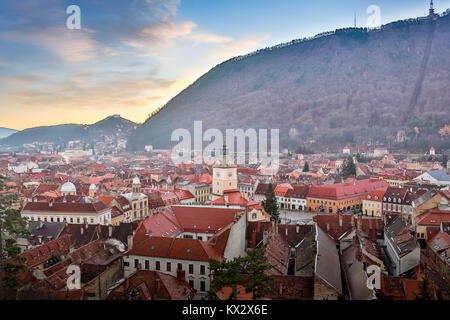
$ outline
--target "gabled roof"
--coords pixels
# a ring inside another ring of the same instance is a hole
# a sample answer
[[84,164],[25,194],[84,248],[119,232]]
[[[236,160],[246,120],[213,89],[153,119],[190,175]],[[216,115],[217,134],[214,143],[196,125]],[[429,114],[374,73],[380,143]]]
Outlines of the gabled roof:
[[25,263],[28,268],[32,268],[46,262],[54,255],[64,255],[68,253],[71,247],[71,242],[69,236],[64,236],[40,246],[24,251],[20,256],[26,259]]
[[172,206],[171,209],[179,224],[185,232],[208,233],[215,233],[232,222],[238,214],[245,212],[242,208],[229,208],[209,206]]
[[157,257],[171,259],[195,261],[209,261],[210,257],[212,259],[219,260],[219,255],[210,244],[199,240],[179,238],[148,237],[147,239],[134,244],[132,249],[128,251],[128,255],[144,256],[151,257]]
[[234,191],[231,191],[225,192],[224,191],[225,195],[211,202],[212,205],[219,206],[229,205],[234,206],[243,206],[243,207],[247,206],[247,205],[249,201],[242,196],[238,190]]
[[449,175],[443,170],[434,170],[426,172],[435,179],[439,181],[450,181],[450,175]]
[[316,227],[316,242],[317,250],[315,266],[315,272],[317,276],[318,276],[329,285],[332,287],[340,294],[342,293],[342,289],[341,272],[339,254],[338,254],[335,241],[324,231],[320,227]]
[[179,300],[193,299],[196,291],[188,283],[170,275],[159,272],[147,270],[139,270],[113,289],[108,296],[107,300]]
[[387,182],[383,180],[373,179],[367,179],[365,180],[361,180],[345,181],[347,182],[331,185],[315,185],[311,186],[308,193],[308,197],[313,198],[325,199],[334,200],[341,200],[355,197],[360,196],[365,196],[369,193],[375,190],[383,188],[389,186]]
[[289,246],[284,238],[277,232],[273,232],[270,236],[265,252],[267,259],[268,263],[274,267],[266,272],[270,275],[285,275],[287,274],[289,259]]
[[[268,188],[269,184],[270,183],[258,183],[257,188],[256,186],[255,194],[258,195],[265,195],[266,192]],[[271,184],[273,185],[274,189],[277,187],[276,183]]]
[[156,237],[175,237],[184,231],[181,226],[176,217],[171,214],[167,211],[162,212],[149,217],[141,221],[133,241],[139,241],[143,239],[148,235]]
[[[314,222],[323,230],[336,241],[339,241],[345,235],[349,233],[354,229],[355,223],[354,216],[351,214],[344,214],[340,215],[330,214],[325,214],[319,215],[313,217]],[[342,226],[340,225],[340,221],[342,222]],[[327,230],[329,225],[329,231]]]
[[69,213],[73,212],[90,213],[99,213],[109,208],[102,202],[90,203],[59,203],[37,202],[27,202],[22,211],[47,212],[62,212]]
[[442,211],[436,208],[435,208],[416,217],[415,219],[415,223],[419,225],[434,226],[440,226],[442,222],[450,222],[450,211]]
[[29,221],[28,228],[30,233],[27,239],[31,245],[37,245],[51,241],[57,239],[60,234],[64,228],[64,223],[53,222],[33,221]]
[[306,199],[309,190],[309,186],[303,185],[293,185],[293,190],[291,196],[292,198],[301,199]]

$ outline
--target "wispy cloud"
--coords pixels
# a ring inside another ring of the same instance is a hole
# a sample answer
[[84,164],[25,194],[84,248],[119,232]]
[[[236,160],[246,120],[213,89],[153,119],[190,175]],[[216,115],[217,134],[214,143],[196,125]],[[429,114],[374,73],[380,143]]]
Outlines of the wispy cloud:
[[88,30],[82,31],[69,30],[63,27],[55,27],[46,29],[36,28],[6,32],[2,34],[3,39],[15,42],[25,43],[29,43],[39,47],[43,47],[67,62],[80,62],[92,59],[100,54],[106,56],[108,52],[103,50],[99,44],[91,38],[91,34]]
[[[43,124],[54,124],[70,122],[92,122],[111,113],[120,113],[136,121],[143,121],[150,112],[161,106],[193,82],[204,72],[221,61],[256,49],[268,36],[245,36],[241,38],[208,30],[192,19],[181,19],[178,14],[180,0],[115,0],[114,2],[95,0],[80,0],[76,2],[81,8],[82,30],[68,30],[65,25],[67,17],[64,4],[59,0],[36,1],[32,0],[5,0],[0,5],[0,81],[3,85],[0,89],[1,113],[0,124],[20,128]],[[20,56],[20,61],[14,64],[8,63],[17,52]]]

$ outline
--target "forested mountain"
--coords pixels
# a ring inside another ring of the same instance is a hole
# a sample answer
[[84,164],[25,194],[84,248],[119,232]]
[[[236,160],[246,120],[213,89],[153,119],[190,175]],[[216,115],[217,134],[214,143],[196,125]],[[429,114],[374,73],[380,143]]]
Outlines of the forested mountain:
[[0,139],[3,138],[4,138],[15,133],[16,131],[17,133],[17,130],[5,128],[0,127]]
[[320,146],[335,146],[339,144],[376,142],[393,143],[400,140],[413,145],[424,144],[450,148],[449,141],[438,135],[439,128],[450,122],[450,17],[448,13],[436,19],[413,19],[391,23],[376,30],[349,28],[323,34],[311,39],[293,41],[287,44],[261,50],[250,55],[232,59],[215,67],[174,98],[157,113],[151,117],[131,135],[128,145],[131,150],[143,150],[144,144],[156,147],[169,147],[172,130],[179,128],[193,129],[194,120],[202,120],[204,130],[211,128],[225,129],[252,128],[280,128],[281,145],[293,147],[304,141]]
[[0,145],[3,144],[19,146],[25,143],[40,142],[64,143],[68,141],[79,140],[83,140],[87,142],[91,142],[94,140],[99,140],[108,135],[122,134],[124,136],[128,136],[136,127],[135,123],[116,115],[102,120],[94,124],[90,125],[67,124],[54,126],[38,127],[27,129],[17,132],[6,138],[0,140]]

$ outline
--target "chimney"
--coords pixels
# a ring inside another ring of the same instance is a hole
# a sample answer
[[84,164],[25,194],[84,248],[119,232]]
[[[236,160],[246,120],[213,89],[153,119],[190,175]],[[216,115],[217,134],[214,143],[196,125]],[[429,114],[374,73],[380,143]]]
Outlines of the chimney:
[[280,282],[279,291],[280,297],[283,293],[283,286]]
[[130,281],[128,277],[125,281],[125,288],[128,289],[130,284]]
[[109,238],[112,238],[113,228],[112,224],[111,226],[110,224],[108,228],[109,234]]
[[80,234],[83,235],[84,233],[84,228],[82,225],[80,229]]
[[330,224],[328,223],[327,222],[326,227],[327,232],[331,231],[330,230]]
[[156,292],[159,293],[161,288],[160,281],[161,281],[158,277],[156,280]]
[[354,227],[355,227],[355,220],[354,215],[351,215],[351,226]]
[[132,235],[128,235],[127,240],[128,250],[131,250],[133,247],[133,237]]
[[296,232],[297,234],[300,233],[300,227],[298,224],[296,227]]
[[342,229],[343,223],[343,219],[342,214],[339,214],[339,225]]
[[288,237],[288,227],[286,227],[285,232],[286,237]]

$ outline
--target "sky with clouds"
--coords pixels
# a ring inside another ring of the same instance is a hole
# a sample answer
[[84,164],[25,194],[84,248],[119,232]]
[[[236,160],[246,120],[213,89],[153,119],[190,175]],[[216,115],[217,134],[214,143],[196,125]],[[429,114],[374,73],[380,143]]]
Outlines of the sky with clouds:
[[[36,126],[69,123],[93,123],[113,114],[120,114],[124,117],[142,123],[152,111],[161,106],[211,68],[227,59],[265,47],[353,25],[355,12],[358,26],[365,27],[368,16],[366,10],[371,5],[379,5],[382,24],[401,19],[426,15],[429,0],[313,0],[94,0],[1,0],[0,5],[0,127],[22,129]],[[78,5],[81,10],[81,30],[68,30],[66,8],[71,5]],[[436,10],[440,12],[450,8],[450,0],[435,0]]]

